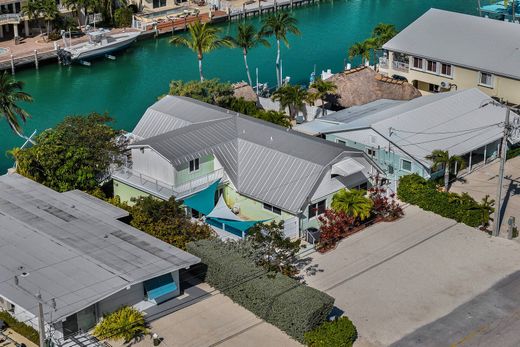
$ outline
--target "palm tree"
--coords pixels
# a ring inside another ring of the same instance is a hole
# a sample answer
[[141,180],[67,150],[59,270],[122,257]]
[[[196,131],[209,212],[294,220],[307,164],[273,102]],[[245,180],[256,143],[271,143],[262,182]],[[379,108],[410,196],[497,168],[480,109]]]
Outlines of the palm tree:
[[80,21],[81,11],[85,5],[85,1],[81,0],[63,0],[63,5],[69,9],[71,11],[76,12],[76,14],[78,22],[78,27],[82,26],[81,25],[81,19]]
[[143,314],[138,310],[133,307],[125,306],[116,311],[104,316],[104,317],[95,327],[93,331],[93,335],[100,339],[118,340],[122,340],[127,343],[136,338],[143,336],[149,332]]
[[280,111],[282,111],[288,107],[289,109],[289,116],[291,120],[295,119],[295,118],[299,111],[303,109],[305,103],[308,99],[308,94],[306,90],[299,85],[294,86],[292,85],[286,84],[276,90],[272,95],[272,101],[280,101]]
[[288,48],[289,46],[287,35],[289,33],[296,35],[300,35],[300,31],[297,27],[297,21],[289,12],[277,12],[264,19],[261,31],[261,36],[270,36],[274,35],[277,43],[276,71],[278,88],[282,87],[282,79],[280,67],[280,41],[283,41]]
[[366,41],[362,42],[359,42],[355,43],[349,48],[348,52],[348,56],[350,60],[352,60],[359,55],[362,59],[362,65],[364,65],[366,61],[370,59],[370,48]]
[[336,91],[337,87],[334,83],[329,81],[325,81],[320,78],[318,78],[311,84],[310,88],[312,88],[316,91],[310,95],[312,99],[320,99],[321,101],[322,115],[325,115],[325,110],[324,105],[326,96]]
[[55,0],[43,0],[41,3],[41,12],[43,16],[44,20],[46,20],[47,24],[47,37],[49,37],[51,25],[51,22],[55,19],[56,19],[59,14],[59,11]]
[[376,39],[377,43],[377,49],[381,49],[383,45],[396,35],[398,33],[394,25],[393,24],[379,23],[374,28],[372,33],[372,37]]
[[447,193],[449,186],[450,167],[456,163],[457,163],[459,169],[463,169],[465,165],[465,161],[459,156],[449,156],[449,151],[438,150],[434,150],[431,154],[425,157],[428,160],[432,161],[432,169],[436,171],[442,167],[444,168],[444,188]]
[[365,46],[369,53],[368,55],[368,59],[366,60],[370,60],[370,51],[372,51],[372,54],[374,63],[375,65],[376,59],[376,51],[378,48],[378,43],[377,38],[368,38],[363,42],[363,46]]
[[365,196],[367,191],[362,190],[352,189],[348,191],[344,188],[333,195],[331,206],[333,210],[338,211],[344,211],[347,215],[364,220],[370,216],[372,210],[373,204],[372,200]]
[[21,134],[22,129],[18,120],[19,117],[24,123],[29,116],[27,112],[16,103],[20,101],[28,102],[32,102],[32,97],[28,94],[22,91],[24,84],[22,81],[17,81],[5,71],[0,76],[0,115],[5,118],[12,130],[19,136],[25,139],[28,138]]
[[[42,8],[42,4],[40,1],[36,0],[29,0],[27,1],[22,3],[21,12],[23,15],[27,17],[29,21],[36,19],[37,19],[39,23],[39,16],[40,18]],[[42,34],[41,24],[40,26],[39,24],[40,30],[40,34]]]
[[494,219],[490,216],[494,213],[495,209],[494,207],[495,205],[495,200],[491,199],[489,195],[486,195],[482,200],[480,204],[479,205],[479,209],[481,213],[481,223],[483,227],[487,228],[492,220]]
[[211,51],[217,48],[226,46],[231,48],[234,44],[227,38],[220,38],[217,34],[221,31],[217,27],[209,26],[206,23],[202,24],[198,21],[191,24],[188,28],[189,34],[189,38],[181,36],[175,36],[170,39],[169,43],[179,46],[184,46],[194,51],[197,55],[199,67],[200,81],[204,81],[202,65],[203,54]]
[[261,44],[269,48],[270,44],[259,32],[258,33],[252,24],[245,23],[241,23],[238,27],[237,37],[232,38],[228,38],[233,42],[236,47],[242,48],[244,60],[245,67],[248,80],[250,86],[252,86],[252,81],[248,65],[247,58],[248,50],[254,48],[258,45]]

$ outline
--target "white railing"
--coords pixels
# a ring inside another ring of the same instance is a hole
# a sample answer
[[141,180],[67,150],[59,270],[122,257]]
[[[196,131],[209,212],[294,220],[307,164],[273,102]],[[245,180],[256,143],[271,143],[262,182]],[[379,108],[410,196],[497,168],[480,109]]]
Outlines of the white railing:
[[384,69],[388,68],[388,58],[386,57],[380,57],[379,60],[379,67],[382,68],[386,68]]
[[203,176],[196,178],[185,183],[174,187],[174,192],[175,190],[176,195],[185,195],[189,194],[194,191],[198,190],[201,186],[205,186],[210,184],[218,179],[224,178],[224,170],[221,168]]
[[3,14],[1,15],[0,16],[0,24],[10,24],[14,22],[19,23],[21,19],[21,16],[18,14]]
[[397,61],[393,61],[392,64],[393,69],[400,71],[408,72],[409,70],[409,64],[404,62]]

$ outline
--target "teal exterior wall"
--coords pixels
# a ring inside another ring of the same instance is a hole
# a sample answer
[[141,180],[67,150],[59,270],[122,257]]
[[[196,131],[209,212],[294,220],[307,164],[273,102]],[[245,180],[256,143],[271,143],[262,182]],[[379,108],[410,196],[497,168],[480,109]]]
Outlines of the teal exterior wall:
[[215,170],[214,155],[209,155],[199,158],[199,170],[192,172],[189,171],[189,162],[182,165],[176,168],[175,177],[175,182],[177,187],[187,182],[192,180],[209,174]]
[[[308,228],[313,227],[313,228],[317,228],[319,229],[320,224],[317,218],[317,216],[312,218],[309,218],[309,206],[306,206],[303,212],[301,219],[301,230],[302,232]],[[311,203],[315,203],[324,199],[326,200],[326,201],[325,205],[328,210],[331,206],[333,194],[328,195],[314,201]]]

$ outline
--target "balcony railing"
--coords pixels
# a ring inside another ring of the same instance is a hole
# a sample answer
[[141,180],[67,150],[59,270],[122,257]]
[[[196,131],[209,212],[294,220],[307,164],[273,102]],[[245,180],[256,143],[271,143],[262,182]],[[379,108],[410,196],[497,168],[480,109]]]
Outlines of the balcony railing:
[[1,14],[0,17],[0,24],[18,24],[20,23],[21,17],[19,14],[9,13],[11,14]]
[[225,173],[222,168],[211,172],[205,175],[196,178],[179,185],[173,185],[163,181],[136,171],[129,167],[122,166],[112,174],[113,177],[140,190],[142,190],[162,198],[167,199],[172,196],[179,198],[185,197],[191,194],[204,189],[218,179],[225,179]]
[[395,61],[392,61],[392,68],[395,70],[406,72],[409,72],[409,63],[408,63],[397,61],[393,60]]
[[388,58],[386,57],[380,57],[379,60],[379,67],[382,68],[387,69],[389,65],[388,64]]

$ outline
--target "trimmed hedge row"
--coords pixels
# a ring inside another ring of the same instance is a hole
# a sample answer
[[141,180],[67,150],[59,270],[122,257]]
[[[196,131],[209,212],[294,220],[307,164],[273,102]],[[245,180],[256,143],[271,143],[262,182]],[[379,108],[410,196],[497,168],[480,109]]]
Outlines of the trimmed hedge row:
[[326,294],[279,273],[266,273],[264,269],[257,266],[249,260],[235,253],[229,252],[224,243],[218,239],[195,241],[188,244],[187,251],[201,258],[203,263],[207,265],[206,282],[213,286],[232,299],[232,300],[266,321],[276,326],[300,342],[304,342],[304,333],[317,327],[326,320],[333,307],[334,299]]
[[314,330],[305,333],[305,342],[310,347],[351,347],[357,339],[357,329],[348,317],[343,316],[333,321],[326,322]]
[[400,200],[412,204],[416,205],[427,211],[431,211],[444,217],[453,219],[472,227],[477,227],[482,225],[482,217],[483,211],[475,200],[465,193],[463,195],[438,191],[435,183],[424,178],[416,174],[412,174],[400,178],[397,194]]
[[24,323],[19,321],[6,311],[0,311],[0,320],[4,321],[7,325],[10,328],[14,331],[25,337],[39,346],[39,334],[37,330],[30,326]]

